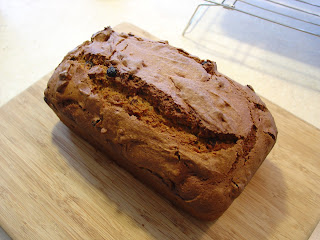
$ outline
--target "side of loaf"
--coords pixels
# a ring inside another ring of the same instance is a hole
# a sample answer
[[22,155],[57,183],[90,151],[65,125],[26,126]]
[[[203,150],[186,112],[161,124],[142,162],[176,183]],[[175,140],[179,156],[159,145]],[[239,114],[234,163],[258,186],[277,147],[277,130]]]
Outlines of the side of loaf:
[[201,60],[181,49],[170,46],[168,42],[147,40],[131,34],[117,33],[108,27],[92,36],[91,41],[87,41],[68,53],[52,75],[45,91],[45,100],[65,125],[99,149],[103,151],[114,161],[176,205],[198,219],[213,220],[219,217],[242,191],[273,147],[277,137],[277,130],[272,116],[265,105],[250,86],[243,86],[219,73],[214,62]]

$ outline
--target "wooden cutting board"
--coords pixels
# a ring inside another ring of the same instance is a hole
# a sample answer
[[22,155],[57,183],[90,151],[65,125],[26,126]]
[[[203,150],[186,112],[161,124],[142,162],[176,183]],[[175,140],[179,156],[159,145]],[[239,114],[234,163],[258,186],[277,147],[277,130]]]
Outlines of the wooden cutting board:
[[[60,122],[53,112],[43,101],[43,91],[50,76],[49,74],[0,109],[0,224],[13,239],[197,239],[307,239],[312,233],[320,218],[320,130],[299,119],[271,102],[263,99],[275,118],[279,132],[278,140],[274,148],[244,191],[234,202],[224,215],[214,222],[201,222],[176,209],[168,202],[113,163],[106,157],[74,134]],[[117,27],[117,31],[130,31],[142,36],[153,38],[150,34],[129,24],[123,24]]]

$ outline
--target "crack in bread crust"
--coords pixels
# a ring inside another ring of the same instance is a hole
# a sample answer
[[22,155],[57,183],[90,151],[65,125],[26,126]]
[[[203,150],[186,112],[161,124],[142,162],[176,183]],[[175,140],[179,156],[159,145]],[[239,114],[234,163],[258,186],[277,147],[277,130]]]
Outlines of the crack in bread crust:
[[125,73],[118,74],[118,77],[108,77],[106,73],[108,67],[112,66],[110,60],[99,55],[84,55],[81,52],[76,59],[72,60],[82,63],[85,68],[88,69],[88,75],[92,83],[95,87],[92,92],[102,95],[102,97],[108,104],[123,107],[129,115],[134,115],[140,120],[160,130],[161,132],[168,131],[175,135],[179,134],[184,136],[182,144],[187,143],[193,146],[196,152],[205,152],[216,151],[234,146],[239,139],[233,134],[217,133],[208,129],[203,125],[190,105],[190,110],[187,112],[174,102],[171,97],[150,84],[148,84],[138,77],[133,74]]

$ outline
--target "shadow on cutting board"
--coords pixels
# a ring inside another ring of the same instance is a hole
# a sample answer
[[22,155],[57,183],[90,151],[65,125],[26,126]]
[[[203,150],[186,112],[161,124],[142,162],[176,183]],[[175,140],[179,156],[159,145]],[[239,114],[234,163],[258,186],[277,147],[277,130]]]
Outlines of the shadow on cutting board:
[[[243,239],[247,239],[246,232],[246,226],[250,226],[249,236],[261,239],[266,239],[272,235],[283,218],[278,212],[280,207],[284,216],[286,212],[284,202],[275,200],[278,206],[275,207],[267,204],[278,194],[285,196],[285,185],[283,184],[281,172],[274,164],[267,160],[266,166],[269,171],[258,171],[253,182],[249,184],[245,191],[217,221],[211,222],[207,222],[199,221],[174,207],[166,200],[151,190],[127,172],[114,163],[101,152],[96,150],[89,144],[67,128],[61,121],[54,128],[52,132],[52,142],[58,147],[59,151],[69,165],[79,172],[83,178],[95,188],[100,190],[105,197],[106,207],[117,208],[114,210],[118,215],[120,224],[123,222],[123,215],[128,216],[132,225],[139,229],[149,233],[155,239],[228,239],[236,237],[242,239],[239,235],[243,236]],[[260,199],[259,194],[252,192],[255,184],[262,184],[263,190],[267,193],[267,198]],[[66,145],[59,139],[63,136],[68,142],[67,146],[72,147],[72,151],[66,149]],[[279,180],[276,185],[269,181],[270,178]],[[105,214],[107,219],[110,211],[106,211]],[[136,231],[132,229],[128,231]]]

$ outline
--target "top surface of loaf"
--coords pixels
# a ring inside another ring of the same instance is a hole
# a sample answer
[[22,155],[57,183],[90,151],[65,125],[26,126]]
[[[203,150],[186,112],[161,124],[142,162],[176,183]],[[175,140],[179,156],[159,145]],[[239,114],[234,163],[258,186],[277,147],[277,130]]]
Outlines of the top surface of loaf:
[[[119,34],[113,31],[109,27],[92,37],[92,42],[83,45],[75,54],[79,54],[81,49],[83,54],[88,59],[92,56],[96,56],[98,62],[103,62],[107,59],[120,73],[127,74],[133,74],[143,80],[146,84],[151,85],[158,89],[164,95],[168,96],[172,102],[164,102],[159,104],[168,104],[181,112],[177,118],[193,128],[197,128],[200,124],[203,131],[201,134],[208,136],[212,133],[223,134],[230,134],[238,137],[246,137],[249,133],[253,124],[247,104],[248,96],[241,91],[243,87],[220,75],[216,70],[215,63],[209,62],[204,62],[197,58],[192,56],[180,49],[175,48],[163,41],[157,42],[144,39],[128,34]],[[102,70],[98,67],[94,67],[89,73],[94,74]],[[257,102],[263,106],[263,103],[256,99]],[[186,120],[183,115],[190,115]],[[141,88],[141,84],[138,85],[134,88]]]

